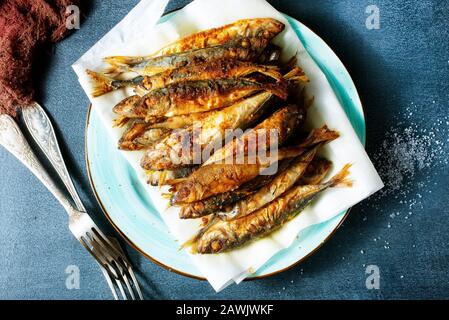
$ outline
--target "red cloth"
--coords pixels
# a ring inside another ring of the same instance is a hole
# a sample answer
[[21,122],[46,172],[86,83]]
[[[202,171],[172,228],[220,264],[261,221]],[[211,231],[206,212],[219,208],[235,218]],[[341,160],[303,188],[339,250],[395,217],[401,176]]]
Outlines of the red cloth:
[[0,113],[6,113],[15,116],[17,106],[29,105],[33,100],[34,90],[31,76],[33,59],[38,50],[46,44],[60,41],[70,30],[66,29],[67,7],[72,4],[77,5],[80,0],[0,0]]

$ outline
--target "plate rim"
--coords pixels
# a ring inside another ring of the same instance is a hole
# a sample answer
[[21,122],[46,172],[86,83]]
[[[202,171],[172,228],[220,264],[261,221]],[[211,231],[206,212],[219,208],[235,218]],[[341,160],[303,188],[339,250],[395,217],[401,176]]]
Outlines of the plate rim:
[[[114,222],[100,197],[92,177],[91,169],[89,160],[88,143],[88,130],[90,122],[92,108],[92,104],[89,104],[85,122],[84,135],[84,149],[85,153],[84,157],[90,186],[96,200],[107,219],[117,233],[135,250],[143,256],[157,265],[169,271],[183,276],[202,281],[206,281],[208,279],[179,270],[169,266],[156,259],[137,246],[134,242],[129,239]],[[248,277],[243,280],[245,281],[250,281],[263,279],[277,275],[295,267],[315,254],[327,242],[328,242],[341,226],[348,216],[352,208],[350,206],[346,211],[337,225],[316,247],[307,254],[293,263],[283,268],[263,275]],[[366,149],[366,113],[358,91],[351,75],[341,60],[331,47],[316,33],[310,28],[303,23],[287,14],[281,12],[283,15],[307,28],[311,32],[320,39],[337,58],[341,63],[346,71],[351,81],[354,86],[358,101],[356,101],[361,107],[362,116],[365,124],[365,141],[364,146]],[[179,10],[179,9],[166,13],[164,16],[171,14]]]

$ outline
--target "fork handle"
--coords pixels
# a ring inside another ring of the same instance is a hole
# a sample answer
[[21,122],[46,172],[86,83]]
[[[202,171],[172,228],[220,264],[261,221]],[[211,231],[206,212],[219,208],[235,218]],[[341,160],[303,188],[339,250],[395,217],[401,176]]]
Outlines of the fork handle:
[[39,104],[35,102],[30,106],[22,110],[23,119],[29,132],[46,156],[58,174],[71,196],[76,206],[79,211],[86,211],[73,183],[62,156],[53,126],[49,118],[46,113]]
[[19,127],[11,116],[4,114],[0,114],[0,144],[2,145],[31,171],[44,185],[55,197],[65,209],[70,216],[76,214],[76,211],[66,196],[62,193],[48,173],[37,158]]

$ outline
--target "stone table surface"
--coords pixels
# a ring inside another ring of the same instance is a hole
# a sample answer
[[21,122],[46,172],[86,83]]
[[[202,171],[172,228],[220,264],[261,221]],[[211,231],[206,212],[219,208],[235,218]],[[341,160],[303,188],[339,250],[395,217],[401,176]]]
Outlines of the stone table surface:
[[[229,287],[220,293],[215,293],[209,284],[170,272],[149,261],[123,242],[136,268],[147,298],[152,299],[368,299],[449,298],[449,235],[447,222],[449,217],[449,111],[449,5],[448,1],[414,0],[391,1],[383,0],[304,1],[292,0],[269,1],[278,9],[298,19],[324,39],[348,68],[360,93],[367,119],[367,149],[387,186],[382,192],[354,207],[344,224],[318,252],[303,263],[281,274],[259,281],[251,281]],[[0,148],[1,171],[0,176],[0,299],[111,299],[111,294],[97,265],[67,230],[67,218],[59,204],[37,180],[4,149]],[[37,99],[48,111],[54,121],[65,158],[84,202],[102,227],[114,234],[97,204],[89,185],[84,156],[84,133],[88,101],[70,65],[125,16],[137,0],[97,1],[82,7],[83,21],[81,28],[40,59],[36,80],[39,93]],[[380,288],[369,290],[366,286],[366,267],[376,265],[380,272]],[[377,5],[380,17],[380,29],[369,29],[366,25],[371,5]],[[80,272],[80,289],[68,289],[66,285],[68,273],[78,268]],[[190,1],[171,1],[167,10],[177,9]]]

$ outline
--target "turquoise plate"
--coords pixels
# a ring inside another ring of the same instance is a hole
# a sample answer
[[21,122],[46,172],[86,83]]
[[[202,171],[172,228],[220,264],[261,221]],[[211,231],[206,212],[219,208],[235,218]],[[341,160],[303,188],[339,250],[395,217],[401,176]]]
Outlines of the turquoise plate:
[[[203,279],[201,275],[186,253],[178,250],[179,246],[168,232],[167,228],[148,197],[145,190],[146,186],[139,182],[133,169],[121,155],[116,148],[116,142],[110,139],[105,128],[97,115],[89,111],[86,128],[86,161],[91,184],[98,201],[107,217],[120,234],[138,251],[156,263],[174,272],[194,278]],[[353,81],[342,63],[335,54],[322,39],[305,26],[293,18],[286,16],[305,47],[314,60],[325,74],[350,120],[361,142],[365,145],[365,123],[362,105]],[[309,227],[301,232],[292,246],[279,252],[273,257],[255,273],[249,278],[257,278],[266,277],[283,271],[299,263],[317,250],[338,228],[348,214],[349,210],[341,213],[329,221]],[[168,19],[169,15],[162,18]]]

